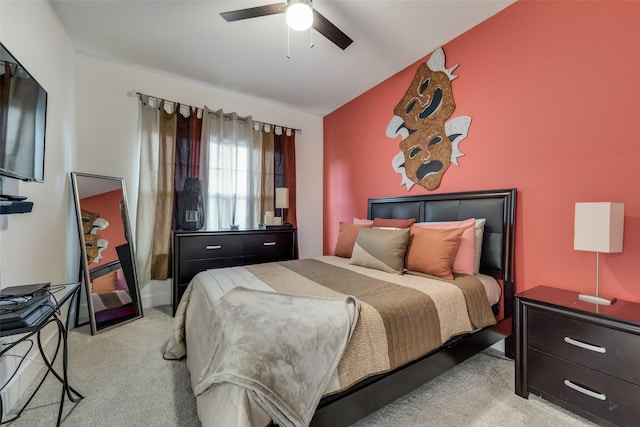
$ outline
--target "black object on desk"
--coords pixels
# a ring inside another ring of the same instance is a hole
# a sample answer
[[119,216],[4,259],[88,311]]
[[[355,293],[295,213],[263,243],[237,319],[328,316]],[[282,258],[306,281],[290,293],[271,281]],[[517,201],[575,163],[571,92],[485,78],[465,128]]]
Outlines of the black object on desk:
[[[57,421],[57,426],[60,425],[63,410],[65,395],[72,402],[77,402],[84,397],[68,384],[68,364],[67,334],[69,327],[69,317],[68,312],[64,324],[60,317],[60,310],[63,305],[77,297],[80,287],[80,282],[62,285],[55,285],[50,287],[50,297],[48,303],[39,306],[49,308],[47,312],[25,326],[6,327],[4,323],[0,329],[0,336],[24,335],[17,340],[0,350],[0,357],[24,341],[35,335],[37,336],[38,349],[48,370],[27,401],[14,417],[2,422],[2,409],[0,403],[0,425],[18,419],[40,388],[50,372],[62,383],[62,388]],[[41,332],[49,323],[56,323],[58,330],[58,341],[52,358],[46,356],[41,338]],[[53,366],[62,344],[62,350],[63,364],[62,375],[56,371]]]

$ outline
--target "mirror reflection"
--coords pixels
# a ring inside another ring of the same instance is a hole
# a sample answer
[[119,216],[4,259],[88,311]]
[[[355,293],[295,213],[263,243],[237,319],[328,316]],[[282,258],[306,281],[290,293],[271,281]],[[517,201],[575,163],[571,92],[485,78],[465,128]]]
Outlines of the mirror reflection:
[[143,315],[140,301],[130,228],[124,180],[119,178],[72,172],[71,174],[79,231],[82,257],[81,264],[85,285],[92,334],[128,321],[138,318]]

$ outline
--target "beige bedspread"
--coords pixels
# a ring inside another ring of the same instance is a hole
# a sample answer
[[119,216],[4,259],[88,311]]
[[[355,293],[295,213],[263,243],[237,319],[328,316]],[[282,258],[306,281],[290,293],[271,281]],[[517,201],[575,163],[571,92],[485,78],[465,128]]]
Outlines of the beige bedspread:
[[397,275],[353,265],[346,259],[328,256],[314,259],[262,264],[213,270],[200,273],[194,278],[178,308],[174,335],[165,352],[165,358],[181,358],[188,348],[187,360],[194,388],[199,383],[214,352],[216,344],[208,332],[212,307],[221,296],[237,286],[265,291],[333,298],[343,298],[352,294],[360,303],[360,317],[338,367],[323,393],[328,394],[343,390],[371,375],[389,371],[430,352],[451,338],[496,323],[485,295],[482,302],[483,287],[477,279],[467,276],[452,283],[432,278],[413,275]]

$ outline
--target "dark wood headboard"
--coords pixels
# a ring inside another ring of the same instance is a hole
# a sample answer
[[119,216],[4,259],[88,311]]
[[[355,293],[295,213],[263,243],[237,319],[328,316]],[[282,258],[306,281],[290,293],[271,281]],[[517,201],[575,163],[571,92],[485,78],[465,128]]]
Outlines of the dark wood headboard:
[[512,315],[514,288],[514,257],[516,189],[502,189],[426,195],[372,198],[368,202],[368,218],[391,218],[404,219],[413,218],[418,222],[447,221],[463,220],[471,218],[486,218],[480,267],[480,271],[503,281],[505,317]]
[[91,280],[102,276],[120,268],[121,268],[120,261],[116,260],[90,269],[89,273]]

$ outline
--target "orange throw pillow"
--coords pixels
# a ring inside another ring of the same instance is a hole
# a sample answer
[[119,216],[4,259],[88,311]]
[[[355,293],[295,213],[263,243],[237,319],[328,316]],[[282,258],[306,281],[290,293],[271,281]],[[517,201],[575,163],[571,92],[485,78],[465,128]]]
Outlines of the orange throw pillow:
[[419,227],[412,227],[410,244],[407,252],[406,261],[406,270],[420,272],[450,280],[453,279],[452,268],[452,264],[457,251],[461,236],[464,230],[463,228],[440,229],[435,229]]
[[114,291],[118,289],[117,278],[117,274],[115,270],[102,276],[92,279],[92,293],[105,293]]
[[444,229],[459,228],[463,229],[458,248],[452,264],[452,271],[458,273],[470,275],[475,275],[475,269],[476,246],[475,235],[475,219],[472,218],[467,220],[453,223],[443,224],[418,223],[414,225],[414,228],[420,227],[434,229]]
[[361,227],[371,228],[371,225],[365,224],[352,224],[341,221],[339,225],[339,233],[333,255],[346,258],[351,258],[353,250],[359,231]]

